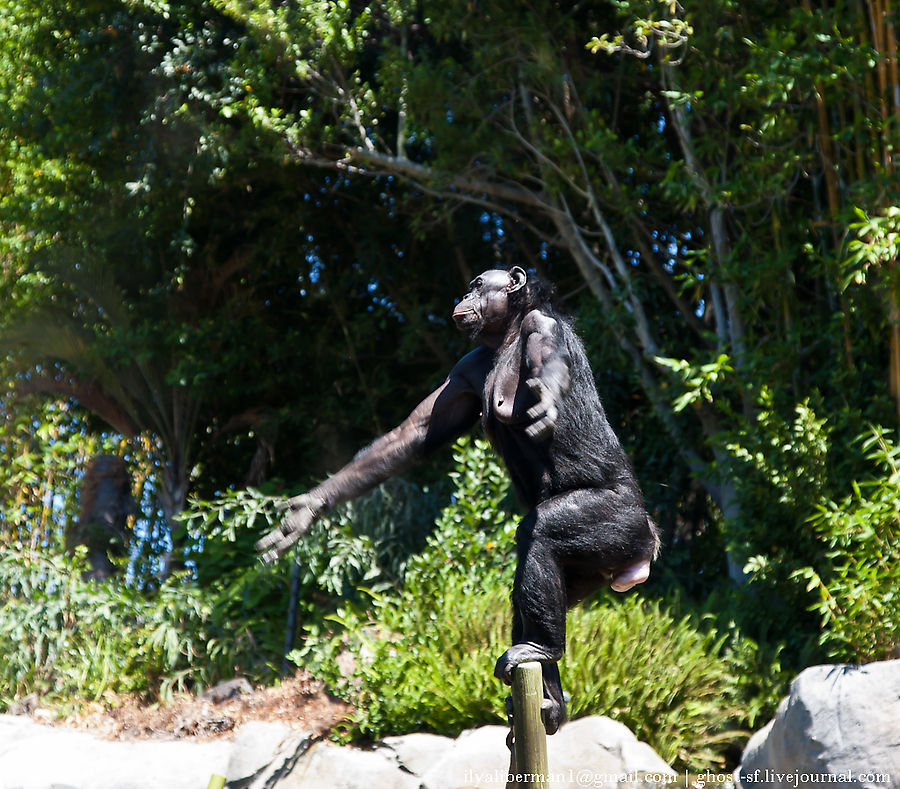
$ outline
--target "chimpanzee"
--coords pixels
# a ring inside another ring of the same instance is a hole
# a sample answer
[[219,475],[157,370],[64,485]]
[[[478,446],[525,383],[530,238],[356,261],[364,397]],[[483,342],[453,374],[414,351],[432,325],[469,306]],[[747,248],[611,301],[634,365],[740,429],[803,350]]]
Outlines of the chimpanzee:
[[659,546],[658,532],[645,510],[641,493],[626,456],[605,416],[583,346],[569,321],[550,305],[551,288],[541,279],[515,268],[488,270],[476,278],[453,312],[454,322],[482,344],[455,364],[447,379],[398,426],[358,453],[341,471],[307,493],[287,500],[284,523],[257,543],[265,561],[272,561],[302,536],[322,513],[397,474],[431,450],[459,436],[481,419],[485,432],[505,462],[517,493],[530,511],[520,523],[516,535],[518,561],[512,595],[513,612],[512,645],[497,661],[494,674],[509,685],[515,665],[528,661],[542,662],[544,687],[543,718],[547,733],[554,733],[566,716],[557,662],[564,652],[567,609],[605,584],[620,592],[646,580]]

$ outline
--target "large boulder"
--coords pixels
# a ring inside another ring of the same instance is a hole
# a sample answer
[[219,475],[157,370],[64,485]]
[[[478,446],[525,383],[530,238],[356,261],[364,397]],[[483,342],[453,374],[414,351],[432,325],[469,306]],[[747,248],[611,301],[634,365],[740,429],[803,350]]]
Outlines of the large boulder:
[[820,789],[823,783],[839,784],[845,788],[894,789],[900,786],[900,661],[886,661],[859,666],[845,665],[822,665],[806,669],[793,681],[789,694],[780,704],[775,718],[750,739],[734,776],[740,789]]
[[244,725],[232,739],[222,738],[199,742],[187,741],[106,741],[83,732],[41,725],[22,716],[0,715],[0,787],[7,789],[203,789],[213,774],[226,775],[233,789],[263,785],[288,771],[309,746],[310,737],[278,723],[250,722]]
[[[489,726],[464,732],[457,740],[423,733],[387,738],[370,749],[339,747],[275,722],[247,722],[231,735],[205,741],[106,741],[84,732],[41,725],[23,716],[0,715],[0,789],[203,789],[215,773],[226,777],[228,789],[496,789],[505,787],[509,761],[505,727]],[[624,725],[598,715],[569,723],[548,739],[549,787],[595,786],[650,789],[655,785],[670,783],[675,774],[649,746],[639,741]]]
[[[606,717],[592,716],[568,723],[547,740],[549,783],[551,789],[576,786],[635,787],[647,789],[670,782],[676,774],[647,744],[639,741],[627,727]],[[495,789],[506,786],[509,763],[509,752],[506,745],[508,727],[487,726],[463,732],[456,741],[437,738],[423,739],[424,735],[389,738],[382,743],[382,749],[394,752],[398,763],[418,778],[421,789]]]

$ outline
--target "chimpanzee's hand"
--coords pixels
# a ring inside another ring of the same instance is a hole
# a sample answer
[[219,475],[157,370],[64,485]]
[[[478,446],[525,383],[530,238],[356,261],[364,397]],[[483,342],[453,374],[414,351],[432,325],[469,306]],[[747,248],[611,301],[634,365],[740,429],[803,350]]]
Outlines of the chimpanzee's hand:
[[321,513],[322,501],[309,493],[291,498],[279,505],[279,509],[287,511],[280,526],[266,535],[257,542],[255,547],[262,554],[261,558],[264,563],[270,564],[283,554],[306,533]]
[[558,409],[554,392],[539,378],[531,378],[525,382],[538,401],[534,406],[527,411],[526,416],[533,421],[526,429],[526,433],[531,439],[541,440],[550,439],[555,429],[558,418]]

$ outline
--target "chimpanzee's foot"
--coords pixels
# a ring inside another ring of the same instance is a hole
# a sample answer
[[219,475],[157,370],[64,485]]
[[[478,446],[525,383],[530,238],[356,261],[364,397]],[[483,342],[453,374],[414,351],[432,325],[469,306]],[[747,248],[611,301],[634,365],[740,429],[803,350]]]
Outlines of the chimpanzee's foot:
[[566,712],[565,705],[560,703],[552,698],[545,697],[542,701],[541,706],[541,713],[542,719],[547,735],[551,735],[555,733],[566,719]]
[[[537,661],[542,663],[544,698],[541,704],[541,714],[545,729],[548,735],[555,733],[566,718],[565,705],[561,688],[559,684],[559,673],[556,663],[562,655],[562,651],[554,652],[532,642],[513,644],[498,660],[495,667],[495,676],[511,686],[514,667],[524,662]],[[509,696],[506,701],[507,714],[512,714],[512,700]]]
[[532,661],[537,661],[542,663],[558,661],[562,656],[562,651],[552,652],[546,648],[532,642],[525,642],[512,645],[497,661],[495,666],[494,675],[508,685],[512,685],[512,673],[514,668],[521,663]]
[[[547,736],[555,733],[566,719],[566,713],[565,706],[552,698],[546,697],[541,701],[541,716]],[[507,717],[511,718],[514,712],[512,696],[507,696],[505,700],[505,706]]]

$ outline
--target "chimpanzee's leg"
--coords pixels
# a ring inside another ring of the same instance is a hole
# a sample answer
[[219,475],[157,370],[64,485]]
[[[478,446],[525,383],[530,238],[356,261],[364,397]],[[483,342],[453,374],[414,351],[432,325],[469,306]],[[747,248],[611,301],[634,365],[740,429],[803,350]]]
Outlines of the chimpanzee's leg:
[[622,584],[623,580],[638,582],[656,551],[657,537],[639,498],[629,488],[575,490],[543,502],[522,521],[517,532],[518,563],[513,590],[513,645],[496,661],[495,676],[510,684],[514,667],[523,662],[535,660],[544,663],[545,723],[548,733],[555,731],[566,715],[557,665],[565,646],[565,621],[567,608],[594,590],[610,582]]
[[556,661],[562,656],[565,644],[565,614],[567,605],[564,582],[557,559],[543,541],[534,539],[535,527],[539,517],[538,510],[533,510],[519,525],[516,536],[518,559],[512,597],[513,607],[512,646],[497,660],[494,675],[511,685],[514,667],[523,662],[538,661],[543,664],[544,701],[542,706],[545,728],[549,734],[554,733],[565,718],[565,705]]

